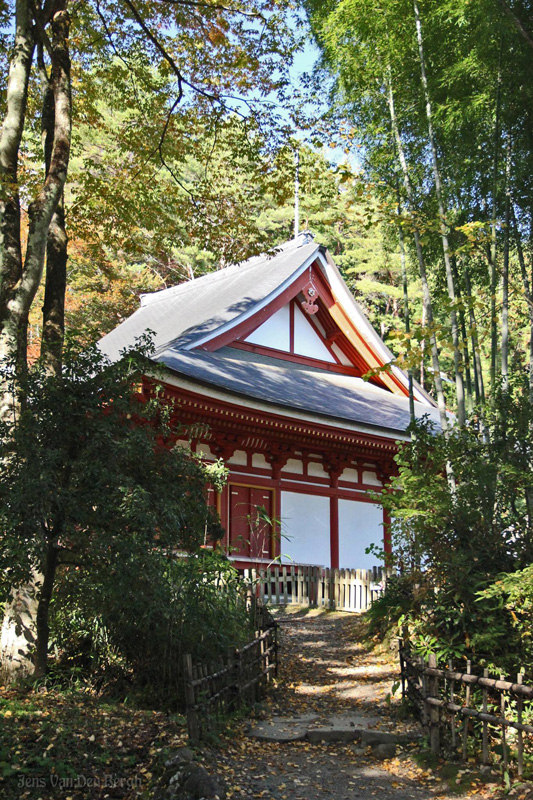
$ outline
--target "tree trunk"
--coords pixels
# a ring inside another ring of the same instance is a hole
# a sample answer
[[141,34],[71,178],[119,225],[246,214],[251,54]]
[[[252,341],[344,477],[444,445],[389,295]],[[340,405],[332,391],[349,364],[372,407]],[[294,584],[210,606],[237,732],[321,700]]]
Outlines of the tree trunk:
[[[418,230],[415,226],[414,237],[420,276],[422,284],[424,304],[427,317],[427,323],[431,330],[430,339],[434,382],[440,416],[442,430],[447,433],[448,425],[446,410],[446,405],[441,377],[438,350],[435,331],[432,306],[423,251]],[[407,162],[404,151],[396,116],[392,83],[389,69],[388,90],[388,101],[391,124],[403,177],[404,186],[410,210],[414,211],[413,195]]]
[[[14,371],[8,377],[0,376],[1,418],[11,424],[16,416],[19,381],[26,367],[27,331],[29,311],[41,280],[50,225],[62,196],[69,160],[71,133],[71,82],[68,43],[69,17],[66,11],[67,0],[54,0],[48,7],[52,20],[52,40],[50,46],[51,73],[49,86],[53,102],[53,125],[49,131],[51,142],[45,153],[46,171],[41,187],[28,209],[28,234],[25,258],[22,263],[20,243],[20,208],[17,182],[19,151],[26,110],[27,89],[34,48],[33,35],[39,36],[42,19],[32,28],[31,11],[34,5],[27,0],[17,0],[15,52],[11,62],[6,104],[7,111],[0,139],[0,174],[7,199],[0,208],[0,225],[3,231],[0,246],[0,358],[14,363]],[[42,651],[48,647],[47,627],[35,620],[44,579],[37,577],[30,586],[19,588],[5,611],[0,648],[5,673],[14,677],[23,668],[29,670],[37,643],[41,665],[47,661]],[[59,291],[59,268],[51,269],[54,292],[48,292],[48,308],[53,308],[57,320],[57,303],[50,298]],[[47,341],[54,344],[49,350],[57,363],[58,349],[57,329],[55,338],[47,331]],[[43,642],[38,642],[38,632],[45,634]],[[49,310],[46,317],[51,320],[55,315]]]
[[496,228],[498,185],[500,133],[501,89],[501,65],[503,45],[503,35],[500,40],[496,95],[495,120],[493,146],[492,204],[491,217],[491,244],[489,253],[490,265],[491,316],[491,343],[490,378],[491,392],[494,388],[496,381],[498,343],[497,326],[496,302],[497,286],[497,233]]
[[462,356],[459,338],[459,328],[457,320],[455,284],[452,269],[442,186],[438,160],[436,143],[433,126],[433,118],[426,71],[422,29],[417,0],[414,0],[414,7],[420,62],[422,82],[426,107],[426,112],[434,178],[439,213],[441,237],[443,248],[448,294],[451,304],[450,316],[454,356],[458,423],[464,426],[466,419]]
[[39,595],[39,599],[36,614],[36,634],[37,632],[34,662],[35,660],[34,678],[40,678],[46,674],[47,668],[49,637],[49,606],[52,595],[57,565],[58,555],[58,550],[57,545],[53,542],[48,542],[42,586]]
[[[6,111],[0,134],[0,360],[5,364],[10,364],[18,375],[26,368],[26,356],[25,319],[12,314],[12,305],[22,273],[21,222],[18,180],[18,157],[26,113],[29,79],[34,49],[31,15],[28,0],[17,0],[16,6],[14,51],[10,62],[6,96]],[[0,418],[13,423],[16,412],[16,404],[12,384],[2,379],[0,393]]]
[[482,367],[477,331],[477,325],[474,310],[472,304],[472,289],[468,264],[469,263],[465,263],[464,273],[466,290],[469,298],[469,323],[471,331],[471,338],[473,358],[474,374],[474,381],[476,401],[478,405],[484,403],[485,399],[484,386]]
[[[69,16],[65,10],[67,0],[56,0],[52,25],[51,62],[51,86],[54,104],[54,125],[49,167],[41,188],[28,209],[28,236],[25,259],[23,265],[20,253],[20,214],[18,192],[16,181],[20,143],[26,107],[27,88],[33,53],[33,42],[30,25],[30,5],[27,0],[17,0],[17,47],[11,64],[7,101],[7,112],[0,141],[0,166],[3,182],[11,187],[0,221],[2,227],[0,289],[0,358],[14,362],[17,376],[26,368],[26,341],[29,310],[41,280],[50,223],[60,200],[66,178],[70,148],[71,126],[71,104],[70,61],[68,49]],[[2,385],[3,400],[0,414],[7,419],[13,413],[11,388]]]
[[509,143],[507,150],[506,168],[505,209],[504,218],[505,224],[502,281],[502,308],[501,351],[501,368],[502,390],[507,392],[509,380],[508,369],[509,347],[509,325],[508,321],[509,307],[509,256],[510,234],[510,180],[511,148]]
[[[49,374],[60,376],[62,367],[64,336],[64,313],[67,275],[68,241],[65,226],[64,194],[62,194],[49,226],[46,253],[46,274],[40,361]],[[39,61],[44,93],[43,99],[42,128],[43,147],[45,156],[46,174],[50,170],[53,148],[55,124],[55,103],[52,83],[47,73],[42,54],[39,51]]]
[[[464,373],[466,390],[466,402],[469,413],[473,411],[473,399],[472,382],[468,342],[465,314],[464,303],[461,302],[458,312],[461,335],[461,346],[463,354]],[[456,258],[452,258],[452,266],[455,284],[457,289],[457,297],[460,302],[462,295]]]
[[46,260],[46,273],[45,292],[43,308],[43,320],[40,358],[43,365],[49,373],[59,376],[61,372],[63,357],[64,331],[65,327],[64,316],[67,273],[68,245],[68,239],[65,228],[64,202],[62,198],[51,221],[48,236]]
[[[399,224],[398,230],[400,249],[401,268],[402,272],[403,298],[405,325],[405,330],[407,337],[407,349],[409,358],[411,349],[410,336],[410,314],[408,288],[404,237],[403,228]],[[414,402],[413,379],[413,368],[409,362],[408,369],[409,409],[411,423],[414,423],[416,419]],[[400,214],[400,201],[398,193],[397,213]]]
[[510,213],[520,266],[523,285],[528,311],[530,330],[529,369],[529,396],[530,402],[533,402],[533,298],[530,282],[526,265],[522,243],[512,202],[510,205]]
[[34,673],[34,658],[36,639],[36,619],[38,604],[38,598],[41,582],[36,574],[33,580],[28,584],[13,591],[11,598],[6,604],[0,636],[0,681],[5,682],[15,680],[26,677]]

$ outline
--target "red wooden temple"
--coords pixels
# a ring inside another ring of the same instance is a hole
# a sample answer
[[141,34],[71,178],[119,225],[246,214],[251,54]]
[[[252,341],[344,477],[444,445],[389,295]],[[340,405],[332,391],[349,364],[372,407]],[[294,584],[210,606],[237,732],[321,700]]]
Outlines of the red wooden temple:
[[[376,563],[376,557],[364,551],[371,543],[387,546],[387,520],[382,509],[369,494],[386,483],[394,469],[393,458],[409,424],[408,379],[396,365],[364,382],[362,375],[392,362],[392,355],[352,297],[329,253],[305,234],[275,251],[141,298],[141,308],[100,341],[101,350],[114,360],[145,331],[154,332],[154,361],[165,366],[164,395],[176,404],[178,422],[188,434],[176,434],[183,447],[191,447],[207,460],[223,458],[231,474],[222,494],[211,493],[227,533],[223,544],[238,568],[265,566],[277,558],[280,562],[331,567],[368,568]],[[414,393],[417,416],[427,415],[439,426],[436,405],[417,383]],[[152,380],[147,374],[144,387],[149,392]]]

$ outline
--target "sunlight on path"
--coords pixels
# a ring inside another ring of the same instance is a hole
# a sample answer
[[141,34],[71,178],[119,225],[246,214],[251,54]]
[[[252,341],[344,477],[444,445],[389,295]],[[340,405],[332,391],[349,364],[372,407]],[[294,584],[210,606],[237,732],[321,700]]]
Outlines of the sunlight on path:
[[[429,800],[436,797],[445,800],[458,795],[449,793],[448,785],[431,772],[417,765],[411,754],[419,746],[406,741],[420,732],[415,720],[400,718],[400,698],[390,696],[392,684],[397,680],[398,668],[394,654],[365,647],[359,640],[361,621],[354,615],[316,612],[279,616],[281,631],[281,659],[279,684],[271,693],[268,703],[257,709],[254,717],[224,736],[220,747],[210,749],[205,755],[207,764],[226,780],[228,798],[265,798],[269,800],[350,800],[354,798],[381,798],[393,800]],[[314,736],[326,736],[324,731],[349,719],[353,721],[344,726],[348,738],[351,725],[364,731],[362,739],[347,741],[315,741]],[[251,738],[249,733],[276,730],[276,725],[287,740],[297,731],[306,738],[300,741],[267,741]],[[484,788],[474,781],[466,785],[462,796],[481,795]],[[395,744],[398,734],[404,744]]]

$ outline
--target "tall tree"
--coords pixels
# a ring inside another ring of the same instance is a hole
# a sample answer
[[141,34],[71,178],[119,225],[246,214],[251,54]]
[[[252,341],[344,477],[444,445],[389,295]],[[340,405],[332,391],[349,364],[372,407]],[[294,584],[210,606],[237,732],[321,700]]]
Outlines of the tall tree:
[[[180,126],[178,114],[194,113],[214,124],[230,115],[240,120],[244,131],[255,125],[266,127],[281,122],[274,103],[274,94],[288,84],[288,68],[296,43],[286,0],[218,3],[135,0],[96,0],[82,4],[61,0],[16,0],[13,17],[6,20],[15,30],[6,91],[0,147],[1,204],[0,209],[0,357],[14,361],[17,374],[25,371],[28,315],[42,277],[48,244],[49,275],[45,305],[45,355],[51,367],[60,367],[62,303],[64,299],[65,240],[61,200],[67,177],[73,117],[71,97],[74,79],[74,121],[79,124],[80,114],[94,117],[95,89],[121,93],[123,104],[136,112],[130,116],[129,141],[133,164],[159,164],[179,183],[179,176],[173,168],[180,139],[188,135]],[[40,158],[36,149],[36,132],[41,127],[45,148]],[[22,248],[26,221],[21,207],[28,198],[26,248]],[[23,168],[30,160],[32,166],[31,177]]]
[[[177,186],[182,182],[175,166],[184,151],[179,144],[189,135],[180,123],[194,115],[215,127],[230,117],[241,122],[244,139],[250,129],[272,130],[272,140],[283,127],[274,101],[276,93],[289,85],[288,69],[297,43],[289,0],[231,0],[224,4],[191,0],[91,0],[81,4],[68,0],[17,0],[12,4],[0,4],[3,39],[11,40],[5,91],[0,92],[0,299],[0,422],[7,438],[25,409],[28,325],[30,313],[41,284],[46,260],[42,352],[42,360],[52,378],[61,376],[66,283],[67,237],[64,216],[69,211],[66,192],[72,140],[77,141],[80,120],[95,121],[98,99],[120,91],[122,106],[135,111],[122,133],[121,152],[131,152],[129,170],[151,167],[149,190],[157,192],[157,170],[165,169]],[[29,595],[16,597],[5,619],[16,619],[21,607],[27,606],[31,626],[32,593],[40,604],[47,586],[37,577]],[[4,650],[8,639],[10,652],[27,651],[28,641],[12,635],[15,625],[3,627],[0,649]],[[42,560],[34,559],[34,577],[49,565]],[[98,160],[86,160],[89,181]],[[119,183],[115,175],[117,206],[121,201]],[[141,211],[138,203],[133,217],[138,220]],[[54,557],[53,543],[46,556]],[[107,224],[113,233],[113,215]],[[9,461],[9,449],[2,454]]]
[[[500,358],[498,319],[506,326],[506,313],[499,315],[500,303],[507,304],[506,284],[498,272],[508,266],[510,286],[518,272],[518,249],[506,250],[506,197],[509,191],[521,222],[520,235],[524,243],[529,240],[531,205],[529,199],[532,149],[530,112],[532,87],[529,46],[498,0],[484,0],[476,4],[427,0],[376,3],[341,0],[307,0],[304,4],[323,57],[322,66],[333,78],[337,113],[348,118],[355,130],[367,175],[381,185],[384,196],[395,196],[395,161],[403,175],[407,163],[412,189],[403,183],[403,201],[411,219],[411,229],[418,231],[420,248],[414,240],[410,252],[419,263],[421,247],[433,306],[437,311],[439,360],[446,370],[452,367],[456,383],[455,397],[448,396],[462,421],[464,417],[463,361],[468,358],[466,339],[470,331],[462,322],[466,309],[470,318],[477,396],[483,397],[482,349],[488,348],[488,364],[492,363],[490,387],[494,394],[500,379],[494,366]],[[493,327],[490,342],[483,341],[476,306],[486,298],[492,309],[487,323]],[[515,337],[510,321],[522,314],[527,298],[509,292],[509,342]],[[510,160],[503,151],[508,141],[514,142]],[[519,4],[505,4],[516,16]]]

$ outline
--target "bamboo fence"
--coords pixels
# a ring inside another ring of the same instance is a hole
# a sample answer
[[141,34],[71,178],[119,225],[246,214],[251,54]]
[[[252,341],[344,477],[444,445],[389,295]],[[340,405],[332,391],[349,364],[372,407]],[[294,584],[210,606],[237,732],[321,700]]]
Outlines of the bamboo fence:
[[250,707],[262,699],[271,680],[272,674],[277,675],[278,667],[278,649],[277,624],[271,620],[265,630],[256,630],[254,639],[240,648],[229,648],[225,661],[217,664],[194,664],[190,655],[183,656],[183,671],[185,683],[185,698],[188,733],[191,742],[196,742],[225,721],[228,715],[243,707]]
[[498,757],[503,772],[508,773],[512,765],[516,765],[517,777],[523,777],[525,758],[533,754],[533,686],[523,684],[523,674],[519,673],[514,681],[490,677],[486,668],[481,672],[473,670],[471,661],[467,662],[466,671],[459,671],[449,664],[447,669],[438,669],[435,655],[431,653],[427,659],[413,655],[408,644],[400,639],[399,650],[403,696],[411,699],[419,710],[422,722],[428,731],[431,750],[437,755],[446,746],[465,760],[473,756],[484,765],[494,764]]

